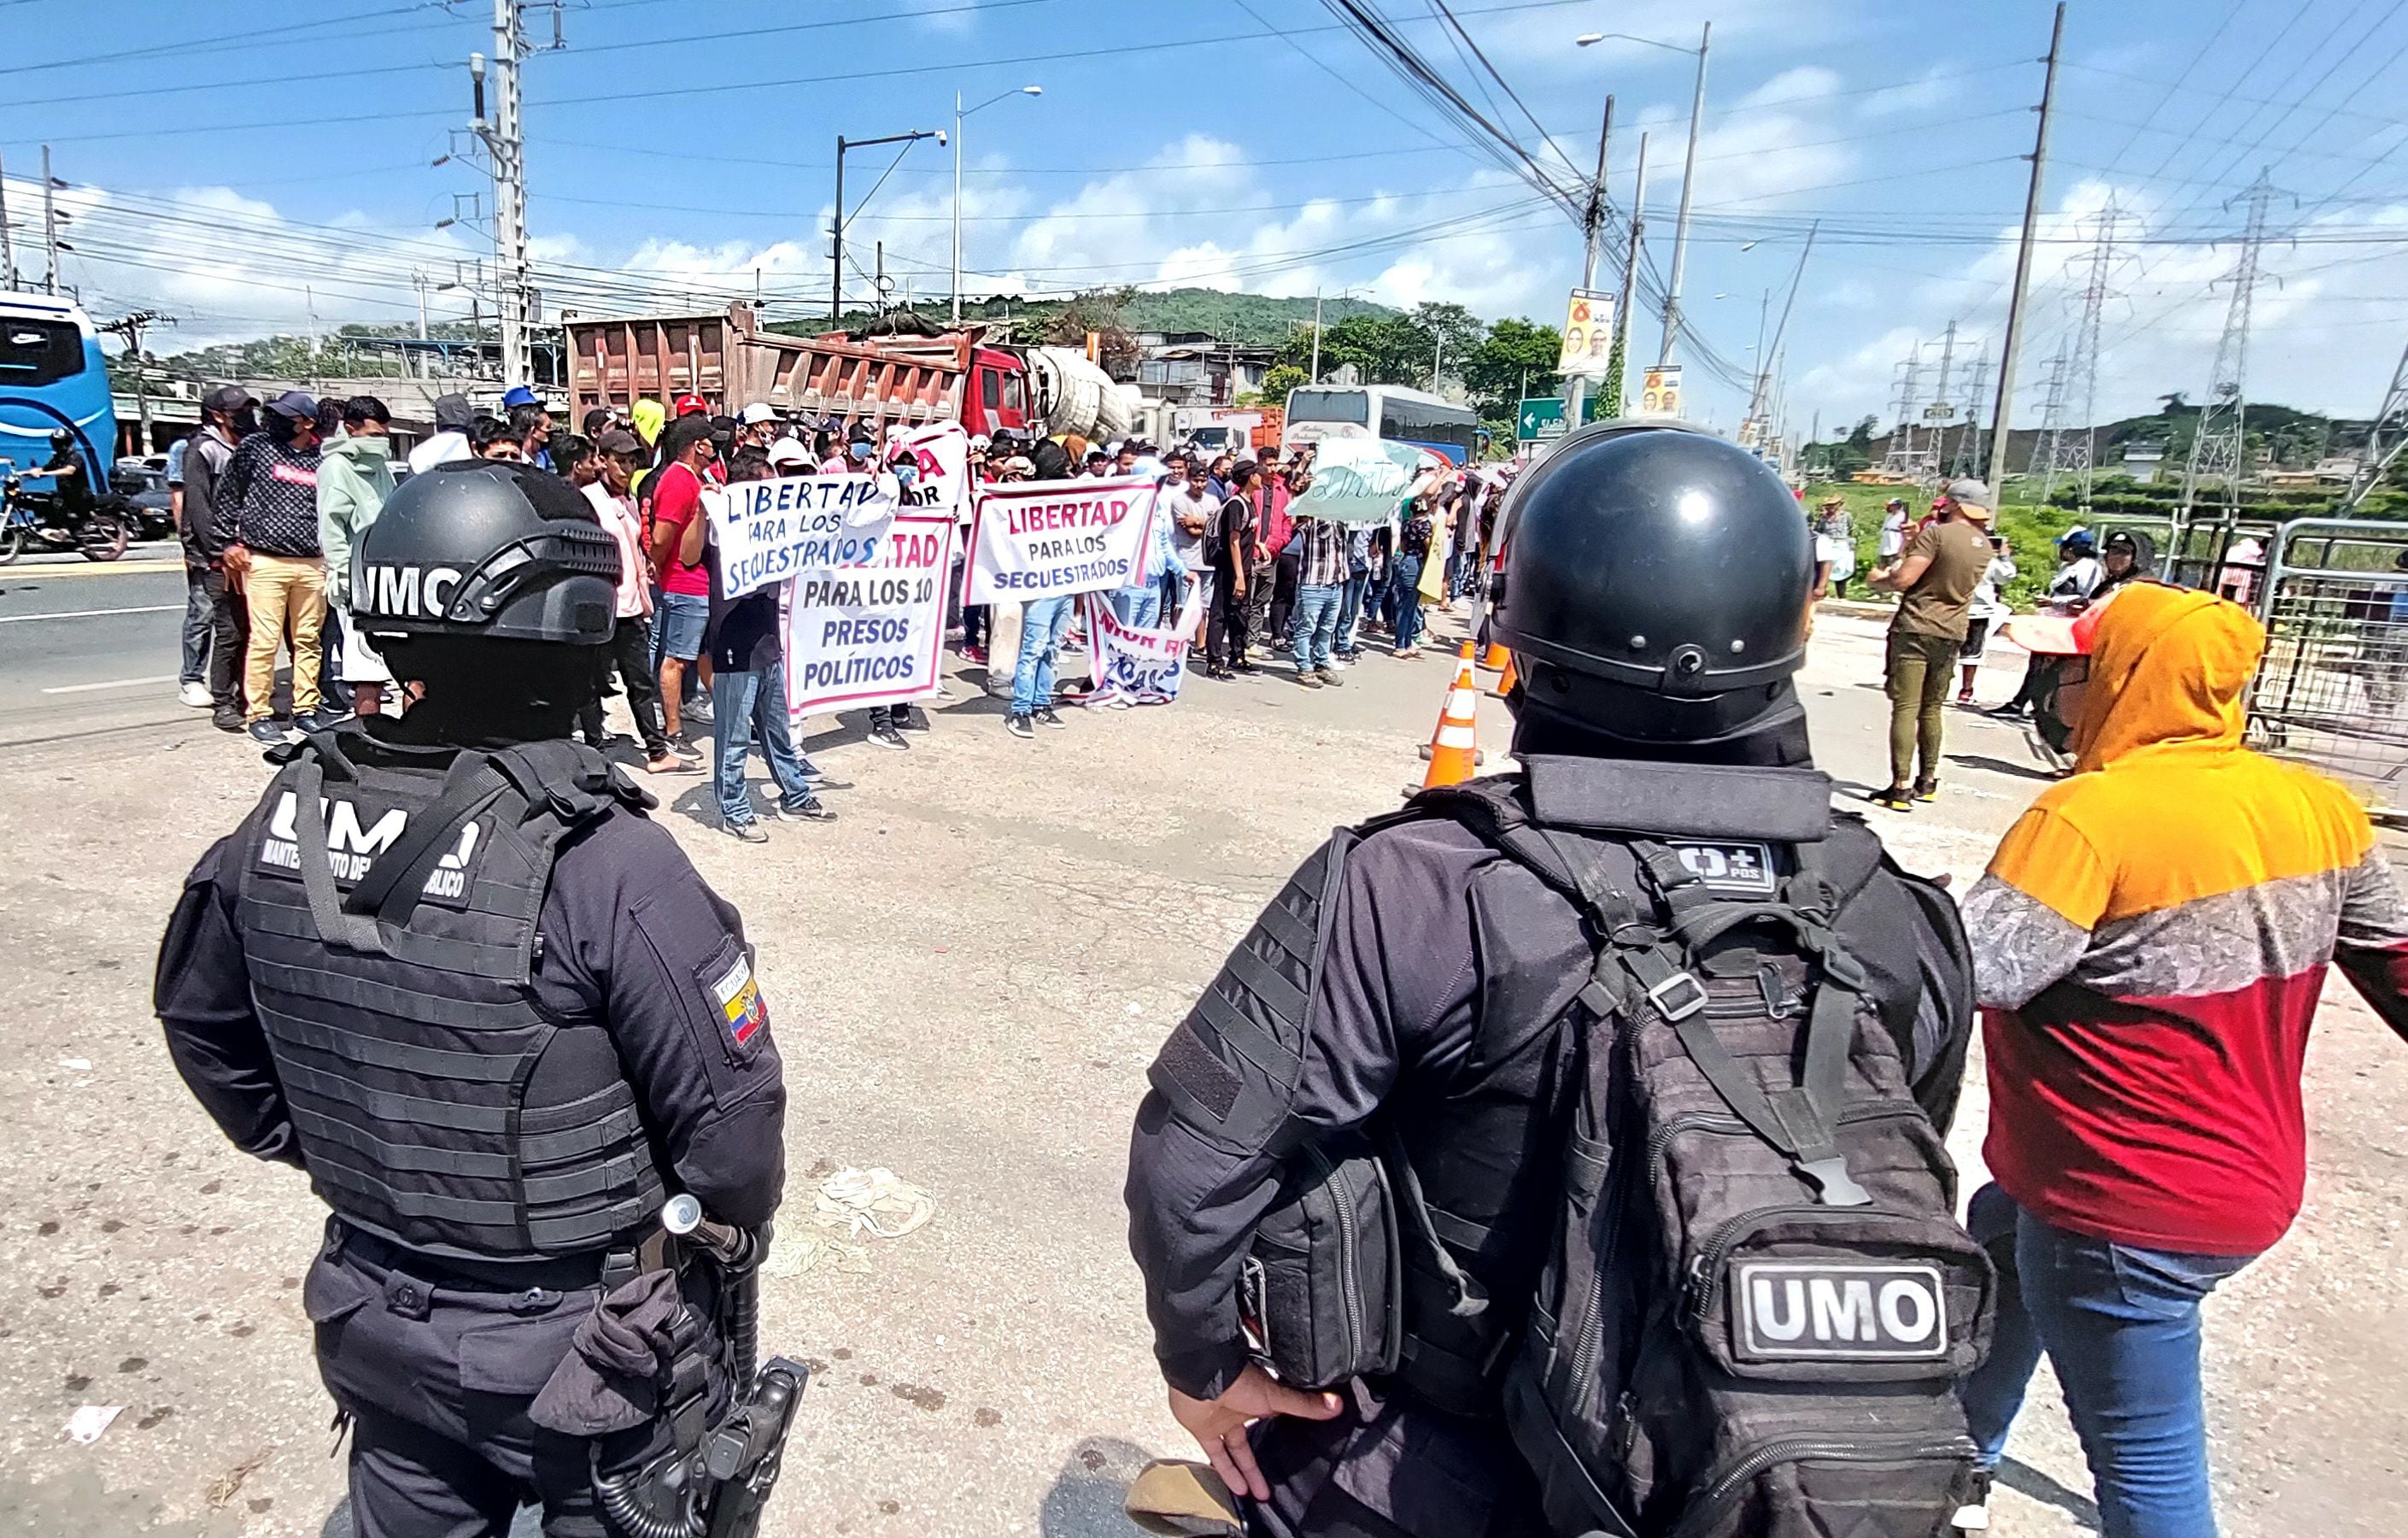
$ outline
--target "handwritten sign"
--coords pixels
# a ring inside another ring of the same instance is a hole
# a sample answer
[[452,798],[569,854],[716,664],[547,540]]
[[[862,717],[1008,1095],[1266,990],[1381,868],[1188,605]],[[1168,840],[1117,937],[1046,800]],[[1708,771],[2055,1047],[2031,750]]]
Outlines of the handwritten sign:
[[812,569],[852,566],[872,560],[896,506],[873,476],[826,475],[748,482],[704,493],[719,558],[724,597],[732,599]]

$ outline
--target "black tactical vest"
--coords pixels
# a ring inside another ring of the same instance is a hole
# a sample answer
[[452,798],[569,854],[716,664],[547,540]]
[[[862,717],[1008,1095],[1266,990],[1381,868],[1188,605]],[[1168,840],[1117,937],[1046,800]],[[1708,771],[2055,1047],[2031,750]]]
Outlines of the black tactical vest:
[[308,739],[271,783],[240,857],[238,923],[253,994],[314,1189],[349,1223],[424,1255],[490,1260],[545,1259],[596,1252],[652,1219],[665,1194],[637,1100],[607,1030],[548,1018],[530,983],[541,946],[537,926],[559,841],[572,830],[649,802],[595,752],[561,740],[485,752],[389,746],[349,727]]
[[[1477,869],[1469,892],[1482,985],[1474,1045],[1461,1066],[1442,1078],[1406,1074],[1386,1111],[1387,1144],[1417,1181],[1437,1241],[1403,1244],[1404,1341],[1398,1377],[1424,1401],[1462,1415],[1494,1414],[1497,1382],[1549,1252],[1564,1186],[1562,1132],[1581,1082],[1570,1016],[1598,951],[1576,904],[1525,865],[1504,855]],[[1414,806],[1363,831],[1410,818],[1452,817],[1480,832],[1482,798],[1511,797],[1539,823],[1596,835],[1641,828],[1672,840],[1693,869],[1711,870],[1737,895],[1757,885],[1768,895],[1797,868],[1791,837],[1825,842],[1822,862],[1843,895],[1837,925],[1870,976],[1870,993],[1920,1086],[1952,1085],[1960,1074],[1972,1010],[1963,949],[1932,945],[1926,922],[1957,932],[1946,896],[1885,867],[1878,840],[1859,820],[1828,817],[1828,782],[1813,771],[1715,769],[1536,758],[1521,787],[1497,779],[1419,798]],[[1635,857],[1609,839],[1595,845],[1624,889],[1638,887]],[[1943,1128],[1954,1088],[1926,1100]],[[1801,989],[1803,973],[1768,976],[1766,987]]]

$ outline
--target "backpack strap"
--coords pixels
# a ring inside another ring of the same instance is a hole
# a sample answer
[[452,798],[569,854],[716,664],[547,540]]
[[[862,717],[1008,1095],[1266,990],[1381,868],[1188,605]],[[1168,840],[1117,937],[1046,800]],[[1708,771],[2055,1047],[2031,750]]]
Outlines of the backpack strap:
[[[1871,1199],[1851,1176],[1837,1141],[1837,1121],[1856,1017],[1868,979],[1832,936],[1828,910],[1801,908],[1787,902],[1720,902],[1670,846],[1649,840],[1632,840],[1629,846],[1670,918],[1670,933],[1692,949],[1745,922],[1767,920],[1786,924],[1822,965],[1808,1015],[1799,1083],[1768,1092],[1747,1074],[1701,1013],[1705,990],[1685,969],[1669,979],[1661,942],[1643,952],[1621,946],[1623,964],[1635,979],[1667,978],[1643,991],[1645,999],[1671,1028],[1692,1060],[1734,1114],[1786,1157],[1829,1206],[1867,1205]],[[1678,995],[1689,1007],[1676,1011],[1664,1007],[1662,993],[1685,978],[1692,992]]]

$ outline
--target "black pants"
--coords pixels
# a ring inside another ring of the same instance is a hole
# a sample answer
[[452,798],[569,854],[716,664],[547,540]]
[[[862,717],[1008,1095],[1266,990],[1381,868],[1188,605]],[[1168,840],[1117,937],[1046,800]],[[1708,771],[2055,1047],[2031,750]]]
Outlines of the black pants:
[[1288,547],[1275,560],[1267,621],[1268,629],[1257,632],[1274,640],[1273,644],[1289,634],[1295,600],[1300,582],[1302,551],[1293,539]]
[[608,687],[614,666],[648,758],[656,758],[668,752],[662,715],[657,675],[652,668],[652,629],[648,618],[635,616],[618,619],[612,639],[602,650],[597,661],[598,675],[595,697],[580,712],[579,723],[590,745],[599,747],[604,739],[604,715],[601,695]]
[[1259,1538],[1525,1538],[1546,1532],[1534,1479],[1510,1441],[1501,1417],[1474,1421],[1449,1416],[1398,1397],[1381,1401],[1356,1387],[1343,1414],[1329,1422],[1281,1416],[1255,1424],[1251,1445],[1272,1495],[1266,1502],[1248,1502],[1249,1532]]
[[965,605],[961,611],[964,648],[983,650],[988,643],[992,628],[990,605]]
[[[520,1504],[540,1503],[547,1538],[606,1538],[591,1492],[588,1441],[537,1428],[528,1417],[528,1405],[567,1354],[575,1329],[591,1312],[595,1291],[501,1290],[447,1285],[459,1279],[345,1231],[330,1219],[329,1241],[305,1279],[303,1307],[315,1325],[321,1373],[337,1404],[353,1417],[349,1488],[356,1538],[503,1538]],[[643,1465],[672,1445],[665,1421],[600,1438],[602,1469],[613,1473]],[[725,1374],[710,1373],[711,1405],[725,1403]],[[708,1310],[709,1289],[697,1274],[688,1300]]]
[[1216,572],[1215,589],[1207,634],[1208,663],[1215,668],[1232,667],[1243,661],[1248,637],[1252,586],[1243,597],[1237,593],[1233,572],[1224,569]]
[[1257,562],[1248,576],[1248,606],[1247,620],[1249,636],[1275,645],[1270,640],[1276,633],[1270,626],[1271,609],[1277,591],[1277,561],[1271,557]]
[[211,635],[207,680],[217,710],[243,713],[243,668],[248,643],[249,623],[247,606],[239,590],[228,587],[222,568],[211,568],[204,580],[211,605]]

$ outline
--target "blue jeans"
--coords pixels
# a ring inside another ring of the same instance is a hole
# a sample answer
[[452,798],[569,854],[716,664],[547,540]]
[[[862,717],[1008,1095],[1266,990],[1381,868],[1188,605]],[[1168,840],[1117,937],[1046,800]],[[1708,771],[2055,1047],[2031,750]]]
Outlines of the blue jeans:
[[1290,646],[1299,671],[1326,668],[1329,664],[1343,590],[1340,584],[1300,584],[1292,606]]
[[1157,626],[1162,606],[1162,590],[1159,583],[1144,587],[1117,590],[1111,597],[1111,606],[1116,616],[1125,626],[1140,629],[1149,629]]
[[1343,583],[1333,644],[1340,654],[1351,655],[1354,649],[1355,632],[1369,578],[1367,572],[1358,570],[1352,573]]
[[712,680],[715,789],[724,821],[740,825],[755,820],[746,789],[744,768],[750,746],[757,737],[772,775],[787,805],[797,805],[810,798],[809,761],[799,756],[790,735],[782,660],[753,671],[719,671]]
[[181,629],[179,683],[203,683],[213,625],[214,602],[209,590],[208,568],[186,567],[188,587],[186,611]]
[[1421,634],[1423,620],[1421,601],[1418,592],[1424,563],[1422,555],[1400,553],[1392,562],[1390,598],[1395,612],[1394,630],[1397,651],[1401,652],[1413,648]]
[[1026,715],[1052,702],[1056,655],[1077,603],[1075,595],[1031,601],[1024,611],[1020,650],[1015,668],[1010,711],[1014,715]]
[[2051,1359],[2093,1475],[2104,1538],[2214,1538],[2200,1367],[2200,1303],[2217,1285],[2256,1258],[2150,1250],[2072,1233],[2025,1212],[1994,1183],[1975,1194],[1967,1217],[1970,1231],[1998,1257],[2012,1238],[2013,1270],[2002,1270],[2000,1316],[1989,1358],[1960,1387],[1971,1433],[1985,1459],[1995,1464],[2043,1348]]

